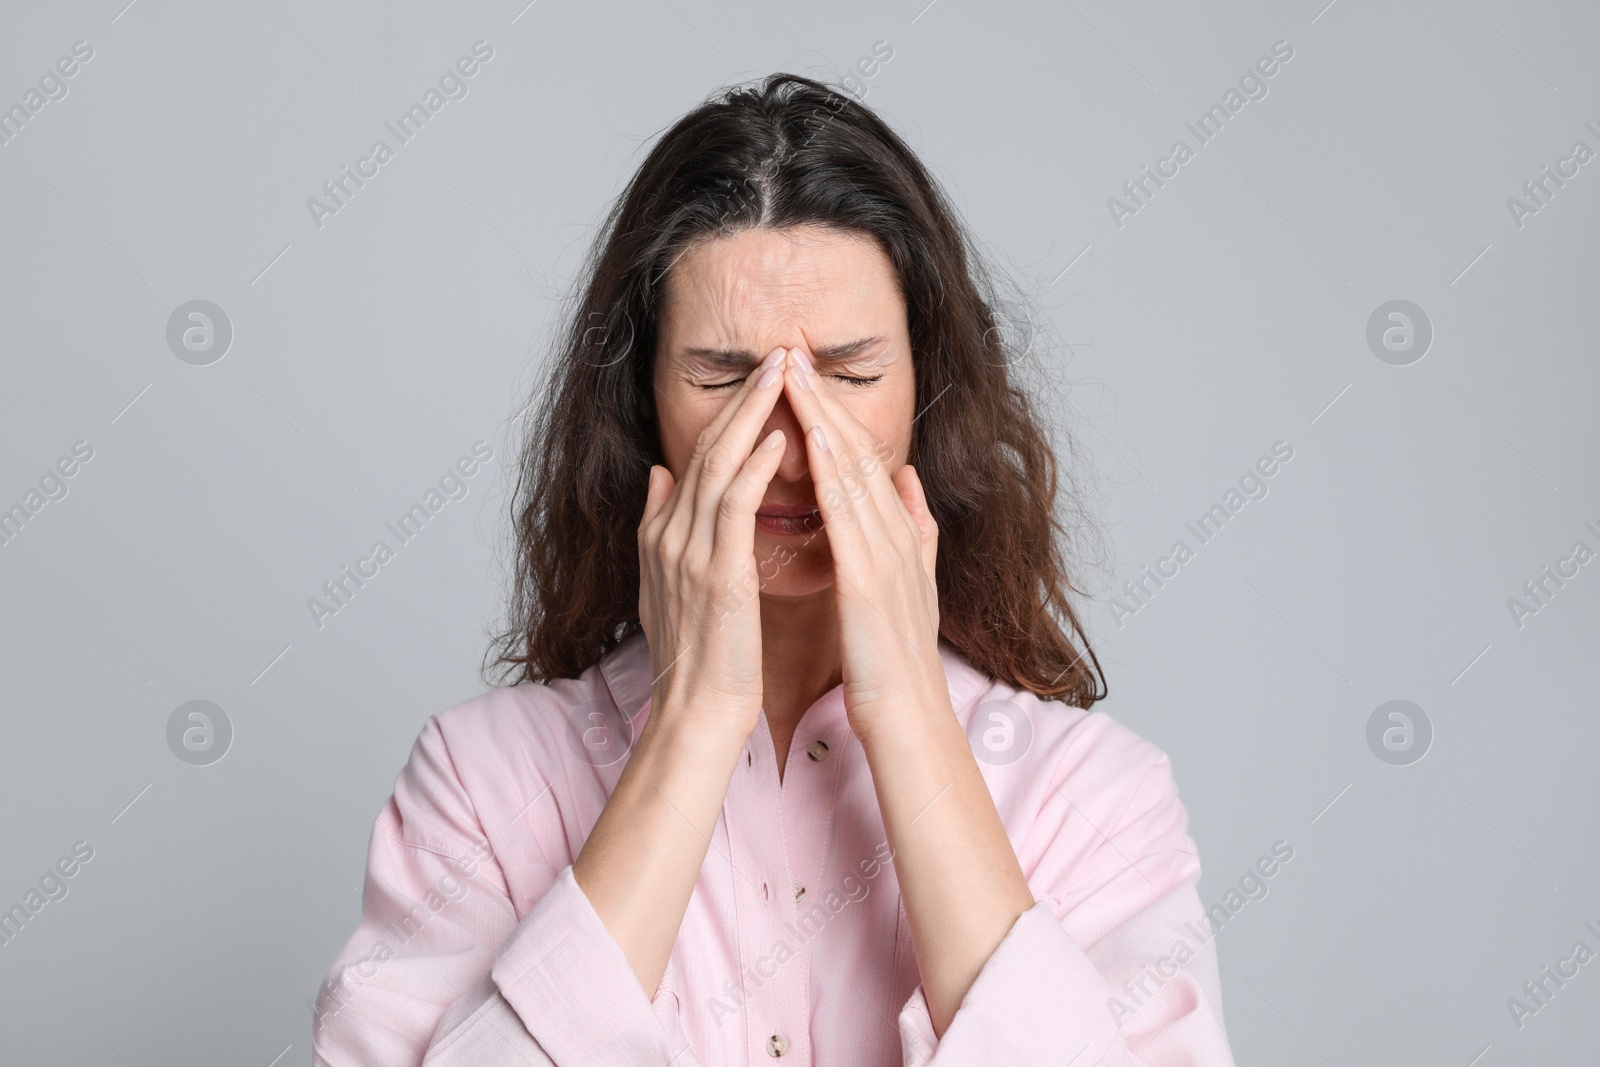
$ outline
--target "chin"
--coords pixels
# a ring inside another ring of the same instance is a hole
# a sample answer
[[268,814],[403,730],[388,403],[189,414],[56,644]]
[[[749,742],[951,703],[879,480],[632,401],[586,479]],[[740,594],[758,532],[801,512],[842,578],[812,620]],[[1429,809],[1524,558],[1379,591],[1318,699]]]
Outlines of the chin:
[[803,600],[817,595],[831,588],[834,584],[831,574],[826,579],[814,582],[782,581],[773,583],[763,587],[760,594],[763,599],[774,601]]
[[834,583],[833,560],[824,536],[820,535],[808,545],[802,546],[804,538],[763,536],[759,531],[755,540],[754,558],[761,578],[761,596],[781,599],[806,597],[832,587]]

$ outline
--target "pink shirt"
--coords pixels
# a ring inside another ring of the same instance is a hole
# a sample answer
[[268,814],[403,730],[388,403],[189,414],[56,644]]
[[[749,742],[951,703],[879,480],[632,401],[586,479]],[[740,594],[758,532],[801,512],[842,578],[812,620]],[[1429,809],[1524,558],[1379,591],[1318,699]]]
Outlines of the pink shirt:
[[523,1064],[575,1067],[711,1067],[754,1064],[883,1067],[1233,1065],[1224,1027],[1216,958],[1195,884],[1201,869],[1165,753],[1104,714],[1044,701],[978,672],[942,639],[939,645],[952,698],[1035,899],[985,963],[942,1038],[935,1038],[867,760],[844,715],[842,686],[823,694],[798,724],[780,788],[771,736],[762,716],[737,767],[660,987],[650,999],[575,880],[571,867],[614,786],[650,710],[651,656],[638,634],[577,679],[493,689],[433,716],[426,724],[371,835],[361,923],[332,966],[318,998],[312,1045],[321,1067]]

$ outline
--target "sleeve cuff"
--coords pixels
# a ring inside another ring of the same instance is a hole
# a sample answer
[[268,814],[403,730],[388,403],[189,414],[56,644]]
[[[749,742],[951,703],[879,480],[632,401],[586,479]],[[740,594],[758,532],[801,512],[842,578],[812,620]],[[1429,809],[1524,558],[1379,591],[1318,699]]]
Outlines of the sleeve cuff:
[[943,1037],[936,1039],[922,985],[918,985],[898,1015],[904,1067],[1004,1062],[1018,1065],[1094,1063],[1118,1042],[1120,1034],[1106,1006],[1111,992],[1099,970],[1069,936],[1046,902],[1040,901],[1019,917],[976,976]]
[[930,1063],[939,1045],[939,1041],[934,1031],[923,988],[919,983],[899,1013],[898,1024],[901,1042],[903,1067],[922,1067]]
[[647,997],[628,961],[576,881],[569,863],[505,941],[492,964],[491,977],[530,1033],[556,1063],[579,1063],[596,1067],[635,1067],[647,1063],[688,1067],[696,1063],[680,1026],[677,996],[665,981],[653,1002]]

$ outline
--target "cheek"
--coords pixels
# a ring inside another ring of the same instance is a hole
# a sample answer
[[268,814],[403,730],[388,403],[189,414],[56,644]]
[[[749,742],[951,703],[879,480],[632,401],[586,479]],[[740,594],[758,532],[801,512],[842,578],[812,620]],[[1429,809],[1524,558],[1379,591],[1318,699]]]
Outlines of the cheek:
[[868,398],[864,396],[851,406],[851,412],[882,444],[879,449],[879,458],[887,463],[893,470],[905,460],[909,447],[913,415],[914,390],[908,387]]
[[665,392],[658,390],[656,394],[656,406],[661,448],[667,466],[677,480],[682,478],[700,432],[713,421],[718,406],[707,402],[705,394],[691,396],[682,391],[668,388]]

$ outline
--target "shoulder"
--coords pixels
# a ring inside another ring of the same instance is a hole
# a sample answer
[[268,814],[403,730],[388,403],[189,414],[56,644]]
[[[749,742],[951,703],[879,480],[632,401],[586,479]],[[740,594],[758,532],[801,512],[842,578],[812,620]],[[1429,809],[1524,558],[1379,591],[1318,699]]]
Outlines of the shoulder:
[[[955,708],[992,789],[1007,788],[1024,794],[1041,808],[1053,800],[1068,802],[1107,835],[1162,808],[1181,814],[1171,762],[1165,750],[1102,710],[1088,710],[1046,698],[976,671],[961,659],[956,671],[976,679],[967,685],[970,695]],[[960,684],[952,678],[953,696]]]
[[[1048,899],[1058,918],[1096,893],[1157,894],[1200,877],[1199,859],[1167,753],[1109,714],[1042,699],[1033,693],[991,679],[968,708],[967,732],[1028,881],[1039,899]],[[986,731],[990,742],[1003,740],[1008,731],[1021,751],[1007,764],[985,755]],[[1138,880],[1129,882],[1129,870],[1138,872]]]
[[563,733],[570,719],[580,719],[593,708],[609,709],[614,705],[596,664],[577,679],[560,679],[545,683],[528,682],[487,690],[458,702],[432,715],[419,737],[419,745],[427,740],[448,747],[456,759],[469,764],[487,760],[499,760],[533,746],[541,746]]
[[517,817],[546,786],[553,789],[558,804],[583,784],[581,770],[592,773],[598,787],[606,769],[599,761],[575,760],[568,748],[591,723],[610,724],[625,735],[628,727],[603,676],[600,663],[575,678],[494,688],[466,698],[428,717],[394,783],[394,801],[401,819],[398,835],[411,844],[435,848],[441,841],[483,838]]
[[586,737],[587,748],[577,753],[590,763],[608,763],[620,743],[625,750],[632,729],[643,721],[636,718],[650,691],[650,651],[642,633],[634,633],[577,676],[540,683],[526,683],[487,691],[443,710],[430,720],[451,744],[471,755],[501,760],[510,754],[527,752],[530,746],[549,752],[551,743]]

